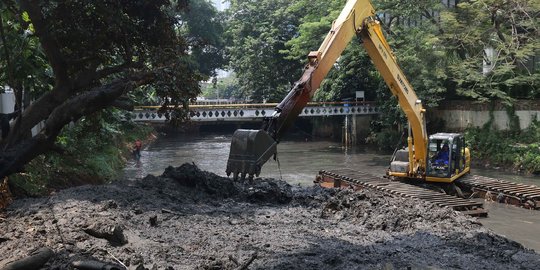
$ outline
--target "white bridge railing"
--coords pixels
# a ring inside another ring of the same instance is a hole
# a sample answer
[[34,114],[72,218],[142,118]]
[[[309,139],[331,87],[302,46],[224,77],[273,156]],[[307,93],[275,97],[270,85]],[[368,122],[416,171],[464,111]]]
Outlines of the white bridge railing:
[[[220,122],[224,121],[237,122],[259,121],[265,117],[270,117],[274,112],[274,107],[278,104],[228,104],[226,105],[194,105],[190,107],[190,117],[191,121],[200,122]],[[358,104],[356,103],[311,103],[301,111],[300,117],[315,117],[345,115],[364,115],[379,114],[378,109],[374,105],[367,103]],[[138,107],[128,116],[135,121],[152,122],[166,122],[166,115],[157,111],[159,107],[155,106],[146,106],[142,107]]]

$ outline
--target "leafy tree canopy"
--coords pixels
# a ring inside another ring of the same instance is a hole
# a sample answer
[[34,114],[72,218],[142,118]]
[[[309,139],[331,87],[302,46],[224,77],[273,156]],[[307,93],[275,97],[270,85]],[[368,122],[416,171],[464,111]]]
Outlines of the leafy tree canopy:
[[[510,103],[516,98],[539,98],[540,70],[538,58],[540,51],[540,29],[539,25],[540,5],[539,1],[515,0],[474,0],[460,2],[457,9],[449,9],[441,14],[442,25],[444,32],[441,36],[441,45],[445,47],[452,61],[447,68],[457,86],[456,90],[459,95],[481,101],[500,100]],[[533,61],[536,57],[536,67]]]
[[242,101],[244,97],[240,95],[238,81],[234,73],[228,76],[223,78],[219,77],[220,78],[215,78],[209,83],[203,84],[202,89],[202,96],[209,99],[230,99]]
[[[0,66],[3,71],[0,76],[0,85],[10,87],[16,93],[18,110],[25,102],[29,106],[17,111],[8,137],[1,141],[0,164],[0,177],[21,170],[23,165],[38,155],[55,148],[55,139],[65,125],[110,106],[129,107],[128,97],[133,97],[134,91],[141,89],[153,89],[163,102],[176,108],[175,119],[185,119],[188,101],[199,94],[199,81],[213,73],[212,69],[219,66],[223,59],[206,65],[194,65],[198,60],[206,57],[215,59],[219,58],[220,36],[219,22],[215,19],[216,13],[206,0],[188,0],[96,1],[87,0],[57,1],[4,0],[0,3],[1,27]],[[190,2],[199,14],[209,12],[208,17],[189,14]],[[40,122],[44,127],[37,134],[31,135],[31,129]],[[202,25],[209,27],[207,32],[199,31]]]
[[216,76],[216,69],[220,68],[225,64],[224,51],[225,44],[224,35],[224,28],[222,22],[223,18],[223,14],[219,13],[209,0],[190,0],[188,10],[181,12],[180,17],[180,25],[181,33],[186,39],[189,45],[190,55],[199,72],[205,76],[205,80],[212,76]]
[[236,72],[242,96],[257,102],[268,101],[279,101],[289,89],[291,84],[296,80],[301,70],[293,61],[285,58],[281,51],[285,49],[285,43],[297,34],[297,29],[303,10],[290,9],[295,1],[285,0],[232,0],[227,15],[227,35],[229,66]]

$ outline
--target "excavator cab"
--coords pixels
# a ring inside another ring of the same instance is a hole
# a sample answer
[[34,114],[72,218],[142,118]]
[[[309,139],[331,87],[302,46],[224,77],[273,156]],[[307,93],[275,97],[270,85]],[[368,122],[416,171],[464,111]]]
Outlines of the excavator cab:
[[426,172],[427,180],[437,182],[451,182],[463,174],[469,171],[470,156],[468,150],[465,145],[465,140],[462,134],[454,133],[437,133],[429,137],[427,163]]

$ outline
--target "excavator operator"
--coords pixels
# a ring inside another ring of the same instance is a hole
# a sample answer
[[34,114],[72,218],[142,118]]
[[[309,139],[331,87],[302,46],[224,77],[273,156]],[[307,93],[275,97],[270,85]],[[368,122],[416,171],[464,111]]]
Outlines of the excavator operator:
[[449,164],[449,147],[448,143],[445,143],[442,148],[437,154],[434,158],[434,165],[437,166],[444,166]]

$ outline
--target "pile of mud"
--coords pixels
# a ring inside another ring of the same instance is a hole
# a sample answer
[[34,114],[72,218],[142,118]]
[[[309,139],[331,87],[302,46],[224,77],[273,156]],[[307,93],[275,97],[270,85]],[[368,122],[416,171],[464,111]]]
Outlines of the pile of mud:
[[238,200],[246,200],[253,203],[257,202],[262,203],[266,202],[271,203],[286,203],[290,202],[293,196],[290,185],[281,180],[269,179],[265,179],[261,178],[247,182],[239,182],[233,181],[229,178],[222,177],[210,172],[202,171],[195,165],[187,163],[181,166],[176,168],[169,166],[161,176],[163,178],[173,179],[180,185],[208,195],[213,198],[234,198]]
[[149,176],[139,181],[122,181],[109,185],[79,187],[61,191],[49,197],[16,200],[8,209],[0,225],[0,267],[8,263],[28,256],[46,246],[52,251],[44,269],[73,269],[74,264],[81,269],[92,269],[102,263],[110,264],[111,269],[220,269],[373,269],[431,268],[454,269],[535,269],[540,263],[540,255],[485,229],[473,219],[456,212],[416,201],[387,195],[371,190],[356,192],[345,190],[340,191],[315,187],[305,188],[289,186],[286,182],[272,179],[256,179],[251,182],[238,182],[203,171],[189,163],[177,168],[170,167],[159,177]]

